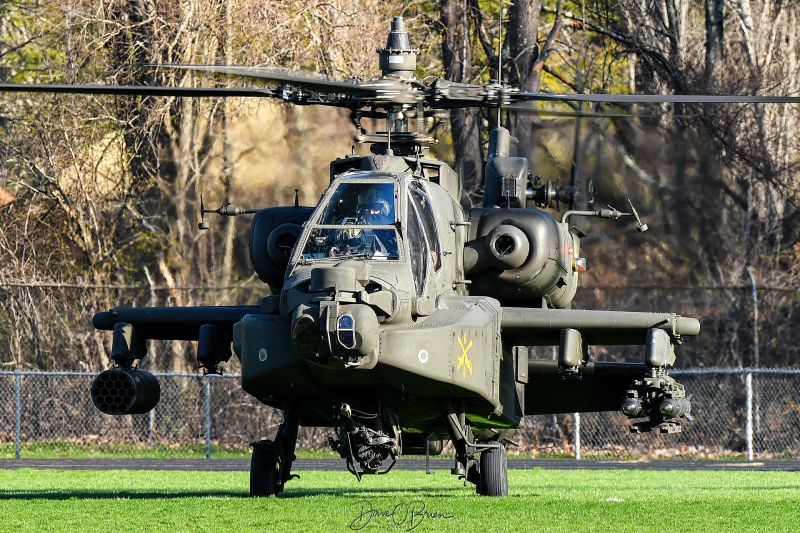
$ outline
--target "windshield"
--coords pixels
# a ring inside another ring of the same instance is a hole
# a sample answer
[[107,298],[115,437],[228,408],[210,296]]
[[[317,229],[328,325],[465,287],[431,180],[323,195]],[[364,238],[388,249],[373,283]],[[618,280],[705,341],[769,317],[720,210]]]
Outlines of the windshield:
[[393,183],[341,183],[331,197],[319,222],[322,225],[344,225],[348,224],[371,225],[391,225],[395,222],[394,188]]
[[398,237],[395,220],[394,183],[350,183],[344,182],[339,184],[331,196],[316,226],[337,226],[333,228],[327,227],[315,227],[311,229],[302,253],[303,259],[321,259],[339,257],[360,257],[370,259],[398,260],[400,256],[398,248]]
[[302,254],[303,259],[321,259],[333,257],[361,257],[371,259],[394,260],[399,259],[397,232],[395,228],[377,228],[355,227],[349,228],[316,228],[312,229]]

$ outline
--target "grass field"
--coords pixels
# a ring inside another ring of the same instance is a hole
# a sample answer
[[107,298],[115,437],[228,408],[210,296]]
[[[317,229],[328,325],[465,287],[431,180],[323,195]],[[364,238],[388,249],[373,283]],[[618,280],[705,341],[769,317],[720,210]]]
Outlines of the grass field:
[[428,476],[421,472],[398,471],[386,476],[367,477],[360,484],[347,472],[301,472],[301,479],[292,481],[284,495],[276,499],[247,498],[248,473],[240,472],[0,470],[0,531],[170,531],[338,531],[386,529],[400,531],[586,531],[619,532],[648,531],[712,532],[729,531],[800,531],[800,474],[784,472],[635,471],[589,470],[558,471],[538,469],[510,471],[510,496],[506,498],[480,498],[444,470]]
[[[204,443],[163,445],[156,444],[80,443],[61,441],[21,442],[20,457],[24,459],[90,459],[113,458],[119,459],[150,458],[178,459],[191,458],[204,458],[206,451]],[[211,458],[218,459],[250,458],[253,449],[249,446],[234,447],[211,444]],[[677,455],[660,457],[665,459],[678,460],[682,459],[710,461],[721,460],[727,461],[746,460],[745,454],[728,453],[709,456]],[[298,458],[339,458],[339,454],[328,448],[311,448],[299,447],[295,452]],[[574,453],[515,453],[515,449],[509,449],[508,458],[544,459],[574,458]],[[584,451],[583,458],[601,460],[628,460],[633,461],[641,459],[641,455],[621,455],[617,453],[595,453]],[[0,442],[0,459],[15,459],[15,446],[13,442]],[[795,456],[787,452],[773,459],[793,460]],[[450,449],[437,458],[452,458],[454,453]],[[646,457],[655,460],[660,458]]]
[[[205,444],[160,445],[110,444],[80,444],[58,441],[21,443],[21,459],[55,459],[116,458],[121,459],[144,458],[205,458]],[[224,447],[211,445],[211,458],[251,458],[252,447]],[[295,455],[300,458],[339,458],[339,454],[328,448],[320,449],[298,448]],[[15,443],[0,443],[0,458],[10,459],[15,458]]]

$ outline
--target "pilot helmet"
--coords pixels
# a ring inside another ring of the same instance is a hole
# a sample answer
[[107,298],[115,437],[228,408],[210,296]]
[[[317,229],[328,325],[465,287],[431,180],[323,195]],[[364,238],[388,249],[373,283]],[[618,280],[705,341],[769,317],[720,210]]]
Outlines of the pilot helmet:
[[365,220],[372,223],[389,224],[393,222],[390,216],[390,204],[383,196],[380,190],[372,189],[360,195],[359,194],[358,205],[359,215]]

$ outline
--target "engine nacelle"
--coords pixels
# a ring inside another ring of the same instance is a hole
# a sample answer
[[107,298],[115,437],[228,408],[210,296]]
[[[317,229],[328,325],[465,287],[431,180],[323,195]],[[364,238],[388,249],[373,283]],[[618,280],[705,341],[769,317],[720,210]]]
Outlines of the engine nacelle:
[[280,292],[291,252],[301,232],[301,226],[310,216],[313,211],[311,207],[289,207],[266,208],[257,212],[252,220],[249,244],[251,264],[260,279],[270,285],[271,289],[276,292]]
[[565,308],[574,297],[577,287],[577,268],[575,260],[579,253],[579,239],[577,234],[545,211],[534,209],[472,209],[471,214],[470,240],[465,248],[464,262],[466,275],[471,281],[470,294],[496,297],[503,304],[530,304],[532,299],[543,298],[543,305],[558,308]]
[[160,384],[154,375],[144,370],[129,368],[114,368],[100,373],[93,381],[90,389],[92,400],[96,408],[105,414],[112,415],[141,414],[147,413],[157,405],[160,399]]

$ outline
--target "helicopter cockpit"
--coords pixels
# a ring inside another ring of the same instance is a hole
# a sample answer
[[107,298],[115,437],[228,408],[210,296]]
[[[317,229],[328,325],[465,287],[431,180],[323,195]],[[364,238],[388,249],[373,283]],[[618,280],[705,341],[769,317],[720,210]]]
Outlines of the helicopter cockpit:
[[358,257],[376,260],[398,260],[400,256],[395,214],[395,185],[391,182],[354,182],[342,181],[331,194],[321,215],[311,230],[302,252],[302,259],[307,260],[334,258],[354,258]]
[[[334,179],[313,213],[307,219],[297,240],[281,289],[303,298],[302,294],[324,291],[335,285],[339,294],[352,290],[354,294],[363,291],[377,298],[373,291],[391,295],[392,304],[380,311],[381,320],[401,320],[408,314],[427,316],[433,309],[432,304],[437,297],[454,292],[452,279],[456,273],[453,254],[442,251],[457,249],[455,232],[439,232],[444,220],[454,220],[453,203],[445,200],[446,192],[433,183],[409,172],[355,171],[340,172]],[[346,282],[339,278],[348,276],[351,270],[356,278]],[[454,266],[446,272],[445,264]],[[439,212],[434,212],[434,205],[439,206]]]

